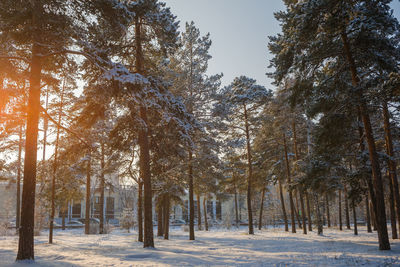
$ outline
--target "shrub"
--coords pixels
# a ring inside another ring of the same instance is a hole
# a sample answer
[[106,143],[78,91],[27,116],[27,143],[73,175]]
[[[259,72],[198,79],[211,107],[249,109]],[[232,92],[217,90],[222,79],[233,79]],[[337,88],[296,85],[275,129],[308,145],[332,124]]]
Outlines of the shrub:
[[181,227],[182,231],[187,232],[189,232],[189,226],[187,225],[182,225]]
[[15,233],[14,229],[10,227],[10,224],[6,221],[0,221],[0,236],[11,236],[15,234]]
[[93,235],[94,234],[99,234],[99,224],[97,223],[90,223],[89,228],[89,234]]
[[134,226],[134,222],[133,211],[130,209],[124,209],[121,215],[120,220],[120,224],[121,228],[127,230],[129,234],[131,228]]

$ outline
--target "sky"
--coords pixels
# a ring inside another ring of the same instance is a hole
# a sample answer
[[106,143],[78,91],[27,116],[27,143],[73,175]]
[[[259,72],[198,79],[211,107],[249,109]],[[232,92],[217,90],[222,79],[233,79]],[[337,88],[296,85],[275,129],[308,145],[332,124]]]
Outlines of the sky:
[[[244,75],[256,79],[258,83],[265,86],[269,89],[273,89],[272,81],[266,76],[266,72],[271,72],[274,70],[268,68],[271,57],[268,51],[268,36],[273,36],[280,32],[280,28],[279,24],[274,17],[273,13],[284,9],[284,5],[282,0],[163,0],[171,9],[172,13],[178,17],[177,19],[181,21],[181,31],[184,30],[185,22],[195,21],[196,26],[204,36],[209,31],[213,42],[210,53],[213,57],[209,63],[209,74],[225,73],[222,81],[223,85],[227,85],[237,76]],[[398,0],[394,0],[392,6],[397,18],[400,19],[400,4]]]

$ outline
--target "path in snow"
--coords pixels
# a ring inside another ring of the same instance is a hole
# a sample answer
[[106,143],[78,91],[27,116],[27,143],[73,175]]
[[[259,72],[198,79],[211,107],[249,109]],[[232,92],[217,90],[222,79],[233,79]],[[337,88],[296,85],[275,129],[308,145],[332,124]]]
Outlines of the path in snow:
[[[143,249],[141,243],[136,242],[137,238],[136,233],[125,233],[120,230],[115,230],[111,234],[102,236],[98,235],[85,236],[81,230],[56,231],[53,245],[48,245],[46,233],[35,239],[35,264],[29,266],[138,266],[190,266],[194,265],[209,266],[297,266],[302,265],[325,266],[400,266],[400,240],[392,241],[392,251],[378,251],[376,232],[372,234],[367,233],[365,228],[360,228],[360,236],[354,236],[351,230],[340,232],[336,229],[324,230],[324,236],[317,236],[315,231],[308,235],[286,233],[279,229],[270,229],[256,232],[254,236],[247,235],[244,228],[237,231],[217,230],[209,232],[196,232],[197,241],[188,241],[188,233],[176,229],[172,230],[169,241],[156,238],[155,243],[156,249]],[[14,263],[18,242],[17,237],[0,237],[0,266],[26,266],[28,265]]]

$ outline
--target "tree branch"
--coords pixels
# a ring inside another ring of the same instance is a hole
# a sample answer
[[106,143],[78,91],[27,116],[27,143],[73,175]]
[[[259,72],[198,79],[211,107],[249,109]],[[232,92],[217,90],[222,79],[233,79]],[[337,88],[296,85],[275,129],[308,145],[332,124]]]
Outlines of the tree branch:
[[59,127],[69,133],[73,135],[80,141],[88,147],[91,148],[91,145],[90,145],[78,135],[78,134],[71,130],[65,127],[60,124],[49,115],[45,109],[41,106],[40,105],[41,110],[46,117],[52,122]]
[[15,56],[6,56],[0,55],[0,59],[4,59],[15,60],[23,61],[28,64],[30,65],[31,63],[31,61],[26,59],[26,58]]
[[87,59],[93,64],[97,66],[99,68],[104,71],[106,71],[106,69],[98,64],[92,57],[92,56],[87,53],[81,51],[69,50],[60,50],[62,51],[58,51],[42,55],[39,55],[40,57],[45,58],[52,56],[59,55],[65,55],[67,54],[84,56]]

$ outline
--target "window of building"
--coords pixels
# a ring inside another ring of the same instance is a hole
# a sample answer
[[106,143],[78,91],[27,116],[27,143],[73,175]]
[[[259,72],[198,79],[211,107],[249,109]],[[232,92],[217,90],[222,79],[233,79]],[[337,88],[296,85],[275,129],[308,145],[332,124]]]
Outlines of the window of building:
[[185,200],[182,212],[182,219],[186,220],[184,221],[189,221],[189,205],[188,200]]
[[80,218],[81,216],[81,204],[80,202],[75,204],[74,204],[72,208],[72,218]]
[[216,203],[216,217],[218,220],[222,220],[222,215],[221,211],[222,211],[221,207],[221,203],[222,202],[218,201]]
[[114,219],[114,197],[107,197],[106,202],[106,219]]

